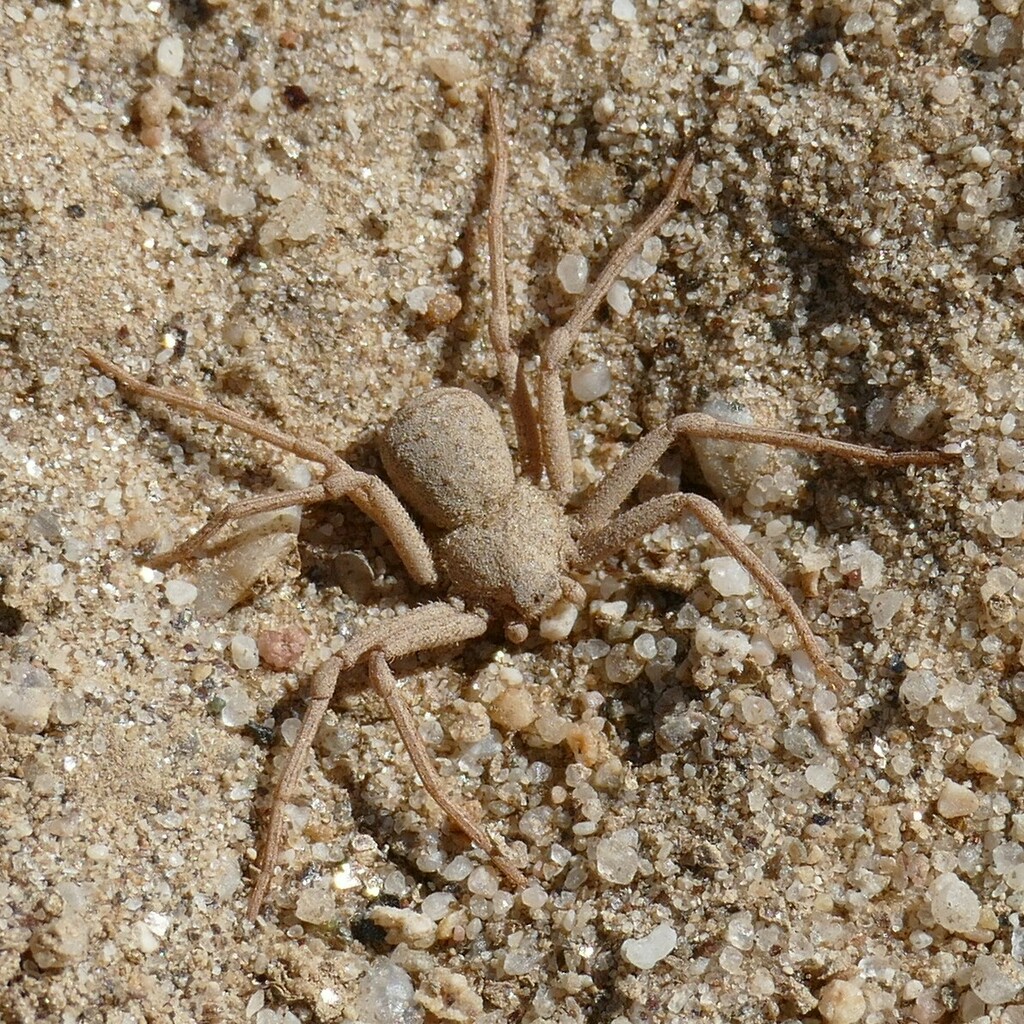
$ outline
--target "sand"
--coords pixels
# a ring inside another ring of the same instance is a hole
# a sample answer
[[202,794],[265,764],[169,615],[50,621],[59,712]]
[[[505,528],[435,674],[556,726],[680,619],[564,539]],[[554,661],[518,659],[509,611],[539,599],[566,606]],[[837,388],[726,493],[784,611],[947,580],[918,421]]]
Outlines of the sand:
[[[472,4],[29,2],[0,3],[0,489],[0,1021],[363,1021],[367,1022],[1024,1021],[1024,812],[1024,672],[1024,408],[1018,179],[1021,153],[1019,0],[785,5],[765,2]],[[455,651],[397,665],[442,774],[537,881],[517,895],[424,798],[383,708],[354,675],[336,698],[292,807],[281,871],[255,926],[244,915],[269,803],[314,667],[368,622],[426,601],[376,528],[348,505],[308,512],[211,560],[154,571],[143,555],[172,546],[228,501],[304,484],[316,468],[234,432],[127,400],[74,352],[89,344],[149,380],[181,387],[339,449],[373,472],[376,431],[405,398],[438,384],[472,386],[503,407],[487,336],[487,160],[483,88],[500,90],[513,151],[507,218],[512,328],[527,350],[568,313],[584,256],[592,279],[608,252],[661,196],[674,163],[695,148],[693,191],[575,346],[566,383],[578,486],[596,481],[638,436],[678,413],[700,409],[881,446],[959,452],[950,466],[880,471],[826,459],[675,448],[640,488],[642,497],[690,486],[717,497],[753,548],[785,580],[847,684],[836,708],[782,616],[691,521],[670,525],[584,579],[589,599],[567,639],[511,645],[499,633]],[[202,606],[249,572],[235,608]],[[307,642],[283,653],[273,630]]]

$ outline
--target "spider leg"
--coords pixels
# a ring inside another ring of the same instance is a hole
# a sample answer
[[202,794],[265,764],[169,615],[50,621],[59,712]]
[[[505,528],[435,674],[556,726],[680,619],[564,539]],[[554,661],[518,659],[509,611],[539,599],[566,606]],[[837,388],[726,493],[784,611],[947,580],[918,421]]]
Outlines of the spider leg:
[[541,469],[538,426],[532,398],[519,358],[517,347],[511,343],[508,309],[503,211],[507,189],[508,167],[508,145],[500,99],[495,91],[489,89],[487,99],[492,155],[488,217],[488,238],[491,305],[488,328],[490,345],[495,354],[500,378],[515,423],[520,464],[523,472],[538,483]]
[[196,398],[178,389],[151,385],[132,375],[95,350],[79,348],[79,352],[97,369],[115,381],[128,393],[158,401],[171,407],[196,413],[204,418],[225,424],[280,449],[323,466],[328,473],[319,485],[289,492],[248,499],[228,506],[217,513],[198,532],[171,551],[157,557],[153,563],[163,566],[194,557],[222,527],[233,521],[252,514],[295,505],[306,505],[347,498],[382,528],[413,579],[420,584],[433,585],[437,576],[431,553],[420,531],[394,493],[379,478],[356,470],[327,446],[310,438],[301,438],[278,430],[253,418],[217,404]]
[[571,455],[561,379],[561,369],[582,329],[591,318],[628,262],[671,215],[680,199],[686,192],[694,160],[692,151],[681,159],[672,176],[668,191],[656,208],[628,237],[611,256],[598,277],[578,302],[568,320],[544,339],[541,345],[538,384],[538,424],[543,462],[552,489],[567,498],[573,485]]
[[372,651],[369,657],[368,665],[370,682],[385,703],[425,789],[453,824],[486,853],[495,866],[519,889],[527,888],[530,882],[502,851],[501,847],[485,832],[469,812],[449,795],[421,739],[411,712],[396,686],[396,682],[385,655],[379,651]]
[[578,544],[578,558],[580,566],[597,564],[635,540],[649,533],[659,525],[687,514],[694,516],[709,533],[743,566],[789,619],[815,668],[837,694],[845,690],[848,685],[824,657],[818,640],[798,605],[782,582],[735,533],[717,506],[702,496],[691,494],[673,494],[652,499],[612,519],[588,534]]
[[284,812],[340,677],[360,663],[367,663],[371,684],[383,698],[425,788],[451,822],[491,857],[497,867],[519,888],[527,887],[529,881],[508,859],[467,810],[452,799],[438,775],[416,727],[411,711],[398,691],[388,663],[402,656],[461,643],[484,634],[488,623],[482,616],[459,611],[445,603],[433,603],[371,626],[318,668],[313,678],[308,706],[298,735],[274,793],[259,872],[248,902],[247,917],[254,921],[267,895],[285,832]]
[[767,445],[840,458],[888,468],[910,466],[942,465],[959,460],[959,455],[935,450],[891,451],[798,432],[724,422],[703,413],[680,415],[650,432],[632,446],[607,475],[575,516],[580,535],[585,539],[601,530],[632,490],[655,465],[672,443],[681,438],[706,438]]

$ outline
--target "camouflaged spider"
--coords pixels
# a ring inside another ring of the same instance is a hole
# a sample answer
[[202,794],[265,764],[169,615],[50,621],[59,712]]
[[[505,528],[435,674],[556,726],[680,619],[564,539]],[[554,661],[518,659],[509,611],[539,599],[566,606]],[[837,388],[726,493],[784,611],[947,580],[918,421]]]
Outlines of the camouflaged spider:
[[750,574],[789,619],[816,670],[839,692],[846,684],[826,660],[802,611],[780,579],[743,543],[711,500],[695,494],[677,493],[654,498],[624,512],[617,511],[642,478],[678,439],[706,438],[774,446],[890,467],[943,464],[954,457],[937,451],[894,452],[787,431],[723,422],[704,414],[683,414],[644,435],[579,505],[574,501],[570,443],[562,391],[562,370],[575,341],[629,261],[668,218],[686,193],[694,156],[680,159],[663,200],[615,251],[565,323],[540,340],[536,380],[530,380],[509,331],[503,225],[509,154],[500,104],[493,92],[488,98],[492,159],[488,229],[491,299],[489,337],[516,431],[519,473],[496,414],[479,395],[459,388],[438,388],[411,398],[388,422],[381,438],[381,457],[394,490],[377,477],[357,470],[324,445],[283,433],[242,414],[133,377],[96,351],[81,350],[90,363],[128,392],[220,422],[323,467],[323,480],[306,488],[242,500],[223,509],[193,536],[154,562],[164,566],[195,557],[223,526],[252,514],[348,498],[383,529],[414,582],[426,588],[445,588],[446,597],[366,629],[314,672],[306,713],[274,795],[259,874],[248,901],[248,917],[255,920],[268,890],[285,831],[284,811],[341,675],[364,663],[372,685],[384,700],[424,786],[449,819],[485,852],[517,889],[528,885],[527,875],[445,790],[392,674],[389,663],[404,656],[463,643],[484,634],[493,622],[503,622],[508,641],[522,644],[532,627],[561,600],[581,605],[586,595],[576,576],[668,521],[692,515]]

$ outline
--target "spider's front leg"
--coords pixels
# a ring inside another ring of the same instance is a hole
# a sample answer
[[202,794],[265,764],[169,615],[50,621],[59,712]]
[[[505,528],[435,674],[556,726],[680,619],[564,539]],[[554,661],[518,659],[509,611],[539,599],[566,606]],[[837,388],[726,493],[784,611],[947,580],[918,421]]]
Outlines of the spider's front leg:
[[420,736],[413,715],[398,690],[388,662],[418,652],[456,645],[484,634],[488,621],[482,616],[461,611],[441,602],[418,607],[398,617],[374,624],[320,666],[313,677],[307,710],[284,770],[274,792],[260,869],[248,902],[247,918],[255,921],[265,899],[281,849],[285,828],[284,812],[341,676],[359,664],[366,664],[371,684],[385,703],[424,787],[452,824],[484,852],[517,888],[526,888],[530,882],[475,820],[474,816],[449,795]]

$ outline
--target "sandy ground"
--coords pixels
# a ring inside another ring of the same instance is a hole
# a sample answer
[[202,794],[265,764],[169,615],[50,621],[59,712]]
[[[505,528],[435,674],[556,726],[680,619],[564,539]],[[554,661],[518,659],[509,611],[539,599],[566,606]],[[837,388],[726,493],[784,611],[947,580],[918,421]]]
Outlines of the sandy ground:
[[[1024,409],[1019,210],[1022,123],[1019,2],[636,3],[176,3],[0,2],[0,583],[0,1021],[422,1022],[1024,1021],[1024,816],[1022,812]],[[513,326],[525,349],[572,306],[555,272],[562,255],[583,254],[594,268],[662,194],[673,163],[696,146],[693,192],[636,272],[581,338],[571,362],[611,376],[606,395],[568,400],[579,486],[595,481],[642,431],[709,402],[779,425],[895,448],[961,446],[950,466],[886,471],[747,450],[705,459],[703,477],[680,447],[641,486],[646,495],[689,485],[719,496],[756,551],[784,578],[848,683],[836,715],[786,622],[692,523],[674,524],[585,580],[589,602],[567,641],[510,646],[500,636],[397,668],[442,772],[537,882],[517,896],[424,799],[382,707],[353,680],[336,699],[291,812],[282,870],[255,926],[243,916],[269,800],[313,667],[369,621],[426,600],[369,521],[345,505],[305,514],[297,540],[285,525],[209,561],[158,572],[144,564],[229,500],[303,483],[306,465],[239,434],[125,400],[73,351],[88,343],[151,381],[174,384],[336,447],[372,471],[377,428],[406,397],[439,383],[471,385],[501,404],[487,333],[485,84],[502,92],[513,147],[507,233]],[[287,628],[310,638],[300,661],[282,671],[256,661],[254,641]],[[201,603],[222,593],[233,550],[236,573],[258,575],[245,602],[219,613]],[[509,701],[539,717],[509,729]]]

